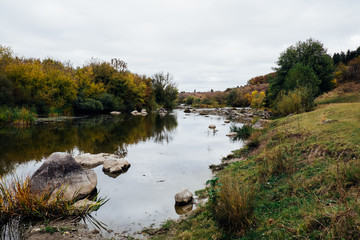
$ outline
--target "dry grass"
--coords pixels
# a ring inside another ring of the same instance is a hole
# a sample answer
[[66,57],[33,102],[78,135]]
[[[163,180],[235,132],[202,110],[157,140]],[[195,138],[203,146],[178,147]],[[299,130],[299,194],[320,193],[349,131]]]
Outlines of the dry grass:
[[245,184],[239,182],[234,178],[230,176],[224,176],[220,182],[220,189],[218,193],[217,200],[214,204],[213,209],[214,213],[214,217],[224,229],[228,232],[233,233],[238,236],[243,236],[250,227],[254,225],[253,211],[254,209],[254,199],[255,193],[254,189]]
[[104,199],[98,199],[91,205],[85,208],[77,209],[73,206],[74,202],[72,201],[65,200],[64,195],[64,191],[67,187],[64,187],[57,191],[55,197],[51,196],[51,193],[45,192],[41,195],[32,194],[30,190],[29,177],[27,177],[23,180],[15,177],[12,180],[0,179],[0,211],[1,209],[0,221],[5,222],[15,217],[19,217],[31,219],[48,219],[63,218],[71,216],[84,216],[90,213],[91,211],[96,210],[106,202]]

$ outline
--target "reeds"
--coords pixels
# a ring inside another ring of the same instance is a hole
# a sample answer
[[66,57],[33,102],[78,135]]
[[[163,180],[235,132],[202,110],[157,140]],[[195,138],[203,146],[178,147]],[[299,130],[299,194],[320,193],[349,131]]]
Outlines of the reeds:
[[39,220],[63,218],[74,216],[80,216],[84,217],[93,211],[96,210],[104,204],[107,200],[101,198],[97,199],[95,197],[94,202],[84,207],[78,208],[74,207],[74,201],[65,200],[64,193],[66,186],[57,191],[54,198],[48,191],[40,195],[31,193],[30,188],[29,176],[23,180],[19,178],[15,177],[10,180],[2,179],[0,181],[0,222],[6,222],[16,217],[20,217],[28,219],[39,219]]
[[246,125],[244,125],[240,127],[234,125],[230,126],[230,131],[232,132],[236,132],[237,134],[237,136],[233,139],[238,140],[245,140],[250,137],[253,130],[252,126],[248,125],[244,124]]
[[32,112],[25,108],[17,108],[1,107],[0,110],[0,124],[7,124],[26,125],[30,125],[34,123],[36,114]]

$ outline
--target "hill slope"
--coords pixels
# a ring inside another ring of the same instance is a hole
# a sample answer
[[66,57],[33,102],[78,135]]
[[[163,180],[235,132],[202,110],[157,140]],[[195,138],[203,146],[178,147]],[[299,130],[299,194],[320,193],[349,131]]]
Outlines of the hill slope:
[[[220,180],[213,179],[213,187],[209,186],[200,193],[210,196],[210,203],[197,209],[188,219],[178,222],[168,221],[158,234],[153,235],[153,239],[316,239],[360,239],[360,147],[360,104],[357,100],[360,96],[359,91],[349,91],[344,94],[338,89],[332,93],[320,97],[317,101],[319,105],[314,111],[274,120],[269,127],[260,132],[253,133],[247,146],[234,152],[235,156],[244,159],[232,164],[224,170],[217,174]],[[220,209],[225,205],[229,206],[224,211],[229,220],[224,220],[216,209]],[[246,224],[236,227],[232,219],[243,219]],[[240,201],[244,196],[248,199],[246,203]],[[216,194],[216,205],[212,202]],[[352,89],[358,89],[353,85]]]

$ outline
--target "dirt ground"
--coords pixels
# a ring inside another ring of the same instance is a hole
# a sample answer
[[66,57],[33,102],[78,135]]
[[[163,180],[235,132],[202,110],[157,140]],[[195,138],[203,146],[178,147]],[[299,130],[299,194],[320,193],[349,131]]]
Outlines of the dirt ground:
[[[71,239],[94,240],[117,239],[135,239],[125,234],[111,233],[107,233],[106,230],[99,230],[95,229],[93,230],[89,230],[86,225],[82,223],[62,220],[63,221],[56,221],[45,224],[41,223],[36,224],[27,229],[22,237],[28,240],[58,240]],[[103,235],[109,236],[105,238]]]

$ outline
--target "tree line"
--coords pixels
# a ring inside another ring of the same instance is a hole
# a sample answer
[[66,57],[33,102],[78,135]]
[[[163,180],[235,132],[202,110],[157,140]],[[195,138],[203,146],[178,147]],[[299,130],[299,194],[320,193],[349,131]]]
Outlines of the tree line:
[[160,107],[172,108],[177,97],[178,91],[172,77],[169,73],[160,72],[150,77],[145,75],[129,72],[126,62],[115,58],[108,62],[92,59],[85,66],[75,68],[69,63],[64,63],[50,58],[44,59],[27,58],[15,56],[10,48],[0,45],[0,103],[2,107],[15,108],[25,108],[42,115],[59,115],[90,114],[117,111],[129,112],[135,109],[139,110],[143,108],[150,110]]
[[245,107],[250,106],[256,108],[267,108],[278,115],[286,115],[292,113],[298,113],[311,110],[314,106],[314,101],[316,97],[323,93],[331,90],[341,82],[350,81],[360,81],[360,47],[355,51],[348,50],[346,54],[342,52],[331,57],[321,42],[310,38],[305,41],[300,41],[289,47],[281,53],[277,61],[277,67],[273,68],[274,72],[264,75],[251,78],[244,87],[229,88],[223,92],[208,93],[203,96],[198,97],[194,96],[189,96],[180,100],[185,103],[203,107],[209,105],[213,107],[229,105],[227,106]]

